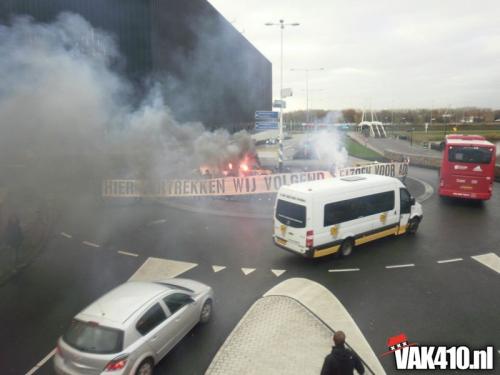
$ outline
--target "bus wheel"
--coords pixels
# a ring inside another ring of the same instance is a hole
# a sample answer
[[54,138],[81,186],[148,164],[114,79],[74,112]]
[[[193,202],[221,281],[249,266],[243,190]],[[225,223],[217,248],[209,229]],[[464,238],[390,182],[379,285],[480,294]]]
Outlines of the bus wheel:
[[412,218],[409,223],[407,232],[410,234],[415,234],[417,231],[419,226],[419,222],[420,222],[419,218],[415,217],[416,218]]
[[354,245],[354,243],[352,239],[350,238],[343,240],[341,247],[340,248],[340,254],[342,257],[346,257],[350,255],[352,252]]

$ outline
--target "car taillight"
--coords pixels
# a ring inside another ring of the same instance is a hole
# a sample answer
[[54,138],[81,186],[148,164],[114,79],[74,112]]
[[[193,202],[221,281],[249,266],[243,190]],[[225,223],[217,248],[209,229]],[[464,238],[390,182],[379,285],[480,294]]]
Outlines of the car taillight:
[[56,346],[56,354],[59,354],[57,355],[62,356],[62,351],[60,347],[59,342]]
[[440,181],[440,186],[443,187],[444,185],[444,181],[442,178]]
[[312,230],[310,230],[306,232],[306,247],[311,248],[313,247],[314,240],[313,242],[314,231]]
[[123,369],[126,366],[127,362],[128,356],[121,356],[114,359],[107,364],[105,368],[105,371],[115,371]]

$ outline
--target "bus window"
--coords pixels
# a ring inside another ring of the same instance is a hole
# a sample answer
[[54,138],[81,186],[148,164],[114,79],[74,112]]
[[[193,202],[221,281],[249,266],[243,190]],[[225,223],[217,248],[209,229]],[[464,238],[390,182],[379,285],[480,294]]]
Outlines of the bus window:
[[306,208],[305,206],[282,200],[278,200],[277,204],[276,213],[276,219],[283,224],[291,227],[298,228],[304,228],[306,221]]
[[471,163],[480,164],[488,164],[491,162],[492,152],[486,148],[474,147],[450,147],[448,154],[448,161],[451,162]]

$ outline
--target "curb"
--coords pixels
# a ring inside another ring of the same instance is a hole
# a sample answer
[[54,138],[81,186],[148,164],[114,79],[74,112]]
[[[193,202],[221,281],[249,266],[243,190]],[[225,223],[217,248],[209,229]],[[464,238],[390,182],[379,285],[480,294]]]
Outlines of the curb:
[[[337,330],[343,330],[347,337],[346,346],[359,355],[365,367],[365,374],[386,374],[377,356],[349,313],[335,295],[319,283],[303,278],[292,278],[279,283],[254,302],[233,329],[215,355],[205,374],[210,375],[226,375],[241,372],[243,368],[248,369],[248,374],[275,373],[318,374],[324,359],[331,349],[333,333]],[[297,333],[292,337],[288,336],[290,329]],[[275,343],[286,343],[286,347]]]

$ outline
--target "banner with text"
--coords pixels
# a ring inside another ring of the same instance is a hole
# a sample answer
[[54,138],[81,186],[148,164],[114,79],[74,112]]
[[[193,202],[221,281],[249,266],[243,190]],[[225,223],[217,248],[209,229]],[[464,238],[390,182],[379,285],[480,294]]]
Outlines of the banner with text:
[[404,163],[385,163],[346,168],[336,170],[333,177],[329,171],[319,171],[240,177],[230,177],[211,179],[181,180],[149,181],[126,179],[103,180],[102,191],[103,197],[183,197],[206,196],[242,195],[276,193],[281,186],[295,183],[325,179],[366,173],[383,175],[395,177],[402,177],[406,176],[408,165]]

